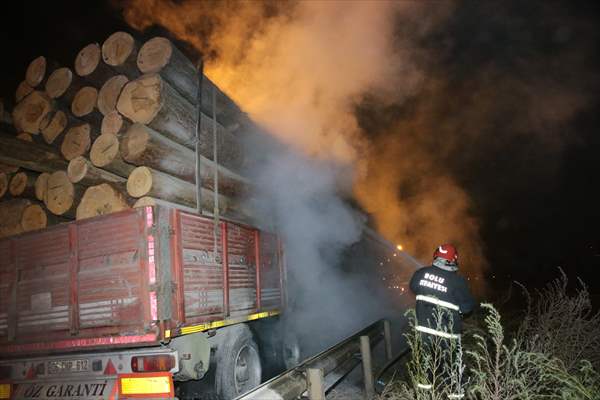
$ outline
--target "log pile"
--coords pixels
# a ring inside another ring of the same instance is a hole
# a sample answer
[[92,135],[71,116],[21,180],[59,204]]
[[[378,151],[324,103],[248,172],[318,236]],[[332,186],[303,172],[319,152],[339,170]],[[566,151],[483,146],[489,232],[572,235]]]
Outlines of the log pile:
[[[16,105],[9,114],[0,101],[0,181],[0,237],[36,230],[61,221],[88,218],[134,207],[161,205],[195,211],[198,203],[202,212],[241,216],[246,213],[241,200],[250,192],[250,182],[242,175],[245,162],[239,128],[247,124],[247,116],[206,77],[200,77],[193,63],[167,38],[157,36],[142,44],[126,32],[116,32],[103,42],[86,45],[74,58],[72,65],[59,65],[42,55],[31,62],[15,94]],[[216,107],[212,109],[214,94]]]

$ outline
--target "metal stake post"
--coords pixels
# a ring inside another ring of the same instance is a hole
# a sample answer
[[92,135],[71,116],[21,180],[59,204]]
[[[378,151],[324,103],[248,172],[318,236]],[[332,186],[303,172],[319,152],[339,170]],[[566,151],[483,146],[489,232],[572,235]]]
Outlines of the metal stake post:
[[365,389],[366,399],[372,399],[375,393],[374,388],[374,381],[372,367],[372,359],[371,354],[370,341],[369,336],[360,336],[360,347],[361,351],[363,372],[364,378]]
[[384,320],[384,341],[385,345],[386,357],[387,361],[390,361],[392,358],[392,349],[391,330],[391,326],[390,321],[386,320]]

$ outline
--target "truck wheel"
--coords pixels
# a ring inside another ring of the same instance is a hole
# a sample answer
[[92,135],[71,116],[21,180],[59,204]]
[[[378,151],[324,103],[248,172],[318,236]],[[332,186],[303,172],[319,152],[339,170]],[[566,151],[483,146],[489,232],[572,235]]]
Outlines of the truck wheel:
[[301,361],[301,347],[298,339],[296,335],[292,333],[286,334],[282,344],[282,361],[286,371],[298,365]]
[[235,329],[229,332],[229,337],[223,341],[218,350],[216,373],[216,388],[222,400],[230,400],[246,392],[259,385],[261,381],[261,363],[258,348],[252,337],[250,330],[245,326],[240,329]]

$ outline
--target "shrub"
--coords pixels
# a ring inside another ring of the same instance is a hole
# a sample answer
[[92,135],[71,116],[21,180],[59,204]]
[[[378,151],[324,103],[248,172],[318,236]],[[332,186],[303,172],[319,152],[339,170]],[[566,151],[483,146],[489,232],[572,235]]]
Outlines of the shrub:
[[[432,351],[426,351],[421,336],[413,329],[405,335],[413,354],[407,366],[408,377],[403,381],[397,380],[384,391],[380,398],[392,400],[404,400],[408,399],[427,400],[447,399],[449,393],[462,389],[470,400],[535,400],[539,399],[600,400],[600,380],[597,367],[599,358],[600,318],[598,313],[593,314],[588,290],[582,282],[573,295],[567,293],[567,280],[564,274],[560,278],[552,282],[533,297],[527,293],[528,305],[524,319],[512,338],[508,338],[503,326],[500,313],[490,304],[482,303],[481,308],[485,315],[482,326],[466,333],[465,349],[460,345],[447,345],[448,341],[433,337]],[[418,388],[417,384],[428,378],[437,390],[427,391]],[[415,323],[414,309],[407,312],[412,329]],[[438,331],[443,312],[440,308],[436,320]],[[465,371],[463,355],[469,368]]]

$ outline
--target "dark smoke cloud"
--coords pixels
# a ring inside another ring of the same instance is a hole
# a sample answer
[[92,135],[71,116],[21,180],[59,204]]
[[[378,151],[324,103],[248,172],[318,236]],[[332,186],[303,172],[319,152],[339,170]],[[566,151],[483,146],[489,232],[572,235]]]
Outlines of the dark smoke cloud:
[[[486,258],[499,268],[512,264],[524,266],[544,253],[560,248],[560,233],[550,235],[571,222],[556,218],[561,207],[574,207],[560,202],[561,179],[568,174],[562,161],[573,144],[585,141],[588,130],[598,128],[577,123],[598,108],[599,81],[597,48],[599,43],[597,24],[598,7],[582,2],[571,3],[542,1],[524,2],[515,1],[495,2],[464,1],[456,3],[452,13],[423,34],[418,22],[403,23],[396,35],[413,37],[419,52],[416,61],[424,77],[418,93],[407,100],[403,97],[391,107],[367,95],[358,108],[360,126],[370,139],[367,175],[373,189],[387,184],[395,188],[394,197],[388,199],[392,208],[395,196],[401,203],[394,208],[410,223],[397,225],[393,218],[385,228],[402,238],[419,234],[418,225],[431,222],[440,235],[452,240],[452,231],[467,229],[481,232],[487,245]],[[431,219],[423,221],[419,217],[423,204],[440,196],[448,179],[464,190],[467,211],[453,215],[452,207],[440,200]],[[417,244],[417,255],[428,249]],[[376,203],[371,208],[375,212],[383,207]],[[567,219],[576,219],[577,209]],[[424,235],[431,236],[431,230],[426,230]]]

